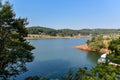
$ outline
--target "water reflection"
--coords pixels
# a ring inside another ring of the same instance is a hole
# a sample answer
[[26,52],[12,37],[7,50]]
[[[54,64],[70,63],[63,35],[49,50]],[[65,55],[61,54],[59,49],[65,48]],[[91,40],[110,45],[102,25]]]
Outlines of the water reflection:
[[49,39],[33,40],[29,40],[31,44],[32,44],[37,48],[33,51],[35,58],[35,60],[31,63],[27,64],[28,69],[29,71],[17,77],[17,80],[22,80],[26,77],[28,76],[41,75],[51,78],[57,77],[64,74],[65,73],[71,68],[75,70],[76,69],[80,67],[89,67],[89,68],[96,65],[97,63],[97,59],[99,58],[99,54],[98,54],[91,52],[82,51],[74,48],[74,46],[78,45],[82,45],[86,43],[86,41],[90,38],[76,38],[74,39]]
[[98,59],[99,57],[100,59],[100,53],[98,52],[87,52],[87,59],[91,61],[93,63],[97,63]]
[[45,76],[51,78],[61,77],[59,76],[61,75],[62,77],[62,73],[63,74],[68,71],[68,70],[70,67],[70,62],[58,59],[56,60],[51,60],[39,62],[31,63],[33,64],[28,64],[28,66],[29,72],[27,73],[25,73],[18,77],[18,78],[22,80],[23,79],[26,77],[28,77],[28,75],[31,76],[35,76],[36,75],[41,76]]

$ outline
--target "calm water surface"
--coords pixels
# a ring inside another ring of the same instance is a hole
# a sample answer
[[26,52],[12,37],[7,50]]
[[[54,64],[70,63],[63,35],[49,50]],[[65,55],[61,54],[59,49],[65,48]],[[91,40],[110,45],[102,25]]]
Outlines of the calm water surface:
[[50,78],[54,78],[58,76],[62,76],[64,74],[70,69],[76,70],[77,68],[82,67],[87,67],[89,68],[95,66],[97,63],[97,59],[101,56],[97,53],[91,52],[91,53],[86,51],[82,51],[74,48],[74,46],[78,45],[82,45],[86,43],[86,41],[90,38],[72,38],[70,39],[40,39],[34,40],[30,40],[28,41],[37,48],[34,50],[33,51],[35,58],[36,59],[32,62],[27,64],[28,69],[29,71],[17,77],[17,79],[21,80],[26,77],[29,76],[38,75],[45,76]]

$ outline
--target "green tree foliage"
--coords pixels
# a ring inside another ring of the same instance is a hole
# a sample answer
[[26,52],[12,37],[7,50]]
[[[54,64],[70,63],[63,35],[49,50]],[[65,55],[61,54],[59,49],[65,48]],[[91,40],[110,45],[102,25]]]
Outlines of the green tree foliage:
[[35,27],[31,27],[27,28],[29,34],[44,34],[54,36],[56,36],[56,30],[54,29],[43,27],[37,26],[33,26]]
[[120,77],[120,67],[116,66],[109,65],[106,63],[102,63],[100,64],[99,64],[95,67],[92,68],[88,70],[86,67],[80,68],[75,72],[74,73],[71,69],[60,79],[61,78],[55,79],[48,79],[44,77],[37,77],[39,76],[29,77],[24,80],[29,80],[29,78],[33,79],[34,80],[119,80],[120,78],[116,77],[119,75]]
[[67,74],[66,73],[63,77],[62,75],[62,80],[73,80],[73,73],[72,69],[70,69]]
[[98,51],[103,48],[105,48],[105,46],[103,42],[104,38],[103,39],[103,35],[100,35],[92,37],[92,39],[87,41],[87,45],[94,51]]
[[112,40],[110,43],[109,49],[113,52],[114,52],[116,56],[120,56],[120,52],[119,54],[120,50],[120,36],[119,38]]
[[96,67],[91,69],[92,75],[99,79],[100,80],[117,80],[119,79],[115,76],[120,75],[120,67],[118,67],[110,65],[103,63],[96,66]]
[[69,71],[67,74],[67,77],[63,80],[119,80],[119,78],[117,78],[117,75],[120,75],[120,67],[113,66],[103,63],[101,64],[99,64],[95,67],[90,70],[86,70],[88,69],[86,67],[82,68],[80,68],[76,71],[78,72],[75,72],[75,75],[73,72]]
[[38,26],[31,26],[33,27],[28,27],[27,29],[29,34],[39,34],[43,33],[47,35],[55,36],[59,35],[60,36],[72,36],[80,34],[83,35],[90,35],[90,34],[94,36],[102,34],[119,34],[120,32],[119,33],[120,30],[114,29],[83,29],[79,30],[65,29],[61,29],[57,30],[55,29],[49,28]]
[[111,54],[110,54],[107,56],[110,61],[113,62],[120,64],[120,37],[116,39],[115,39],[110,42],[109,49],[111,50]]
[[27,31],[25,27],[28,24],[27,19],[23,18],[17,18],[15,17],[15,13],[13,11],[12,7],[9,2],[7,2],[4,4],[3,5],[0,1],[1,6],[0,7],[0,75],[6,75],[4,76],[8,77],[12,76],[17,75],[26,71],[27,71],[26,64],[26,62],[29,62],[33,61],[33,57],[34,58],[31,52],[34,48],[33,46],[28,43],[30,42],[28,42],[23,38],[26,37],[28,32]]

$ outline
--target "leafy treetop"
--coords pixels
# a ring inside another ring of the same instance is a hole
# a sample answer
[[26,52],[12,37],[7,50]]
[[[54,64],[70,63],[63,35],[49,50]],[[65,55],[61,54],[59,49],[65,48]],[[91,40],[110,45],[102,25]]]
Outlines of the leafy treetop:
[[9,2],[7,2],[4,4],[3,5],[0,1],[1,6],[0,7],[0,75],[6,75],[4,76],[8,77],[12,76],[17,75],[26,71],[27,71],[26,64],[26,62],[30,62],[33,61],[34,58],[31,52],[34,48],[31,44],[24,39],[24,37],[26,37],[28,32],[27,31],[25,27],[28,23],[26,18],[16,18],[15,13],[13,11],[12,7]]

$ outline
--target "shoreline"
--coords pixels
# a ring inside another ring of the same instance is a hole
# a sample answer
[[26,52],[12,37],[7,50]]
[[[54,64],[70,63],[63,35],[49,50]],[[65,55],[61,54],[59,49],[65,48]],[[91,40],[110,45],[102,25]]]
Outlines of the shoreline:
[[85,45],[83,45],[75,46],[76,49],[78,49],[86,51],[92,51],[91,48],[88,47],[86,43]]
[[99,52],[103,54],[105,53],[109,53],[111,51],[107,49],[105,49],[103,48],[98,51],[92,49],[88,46],[87,45],[86,43],[85,45],[83,45],[75,46],[76,49],[85,50],[83,51],[88,51]]
[[72,36],[74,37],[68,36],[63,36],[65,37],[59,36],[55,36],[43,35],[27,35],[29,36],[24,38],[27,39],[62,39],[63,37],[63,39],[76,38],[91,38],[91,36]]
[[64,39],[77,38],[82,38],[80,37],[48,37],[36,38],[25,37],[25,39]]

